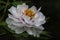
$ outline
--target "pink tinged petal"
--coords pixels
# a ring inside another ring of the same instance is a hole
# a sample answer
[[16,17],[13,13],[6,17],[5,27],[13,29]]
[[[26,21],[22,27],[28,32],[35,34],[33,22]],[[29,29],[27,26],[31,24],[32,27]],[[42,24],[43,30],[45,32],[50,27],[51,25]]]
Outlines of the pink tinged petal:
[[21,27],[19,27],[15,29],[15,33],[19,34],[24,32],[25,31],[23,27],[19,28]]
[[30,18],[27,16],[24,15],[22,16],[25,22],[30,25],[33,25],[32,19],[31,21]]
[[12,24],[18,27],[23,27],[26,26],[22,23],[17,22],[13,22]]
[[33,26],[27,23],[23,20],[21,20],[23,24],[27,27],[31,27]]
[[[23,15],[23,16],[21,16],[21,18],[19,19],[24,25],[28,27],[32,27],[32,25],[31,25],[32,24],[30,20],[29,17]],[[30,22],[30,23],[29,23]],[[31,24],[30,23],[31,23]]]
[[11,20],[10,23],[16,26],[21,27],[25,26],[20,19],[16,18],[9,14],[8,17],[9,15],[8,21]]
[[37,12],[37,8],[34,6],[30,7],[32,8],[28,8],[31,10],[35,13]]
[[19,16],[17,12],[17,9],[13,6],[9,9],[8,10],[14,17],[18,18]]
[[8,14],[8,17],[17,22],[22,22],[17,18],[16,18],[10,14]]

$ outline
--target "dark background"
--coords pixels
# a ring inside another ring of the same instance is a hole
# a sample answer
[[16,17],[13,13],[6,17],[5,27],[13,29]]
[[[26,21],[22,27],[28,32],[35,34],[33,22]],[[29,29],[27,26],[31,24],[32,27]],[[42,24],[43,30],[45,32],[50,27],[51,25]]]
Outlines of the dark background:
[[[41,6],[42,7],[41,12],[43,12],[43,13],[46,17],[46,18],[50,17],[49,18],[45,24],[43,26],[45,27],[45,31],[47,31],[51,33],[49,34],[53,37],[49,40],[60,40],[60,29],[59,31],[60,27],[60,0],[35,0],[37,1],[33,0],[21,0],[24,1],[32,1],[27,3],[28,4],[31,6],[34,5],[38,8],[37,9]],[[12,34],[7,33],[9,34],[7,34],[0,36],[0,39],[3,40],[15,40],[13,36],[10,35]],[[4,21],[7,16],[7,14],[4,15],[6,15],[5,18],[3,18]],[[1,15],[2,17],[2,9],[0,13]],[[9,1],[12,2],[12,0]],[[33,39],[34,38],[30,38],[32,39],[33,40]],[[8,0],[3,0],[6,1]],[[36,40],[38,39],[34,39],[35,40]],[[18,1],[20,0],[16,0]],[[7,7],[7,9],[8,9],[8,8]],[[6,11],[6,13],[7,13],[7,12]],[[3,27],[3,29],[4,29],[4,28]]]

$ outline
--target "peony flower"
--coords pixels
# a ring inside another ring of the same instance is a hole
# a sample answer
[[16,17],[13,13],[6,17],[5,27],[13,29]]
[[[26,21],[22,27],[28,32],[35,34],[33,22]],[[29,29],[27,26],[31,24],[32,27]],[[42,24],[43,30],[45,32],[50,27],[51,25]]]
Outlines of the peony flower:
[[15,31],[15,33],[19,34],[24,32],[25,31],[30,35],[36,36],[39,37],[39,35],[44,29],[45,28],[41,25],[43,24],[47,21],[45,21],[45,16],[41,13],[43,12],[39,12],[41,9],[41,7],[37,10],[35,6],[33,6],[30,8],[28,8],[28,4],[27,6],[24,2],[22,5],[17,5],[17,7],[12,6],[10,9],[7,10],[12,14],[8,14],[8,18],[6,19],[6,23],[7,23],[9,28],[12,28],[10,29]]

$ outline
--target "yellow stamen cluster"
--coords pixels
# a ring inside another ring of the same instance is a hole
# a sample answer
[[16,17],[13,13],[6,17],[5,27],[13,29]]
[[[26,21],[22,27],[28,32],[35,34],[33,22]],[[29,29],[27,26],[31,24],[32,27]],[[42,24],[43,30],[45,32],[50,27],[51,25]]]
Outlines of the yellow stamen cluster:
[[25,15],[30,17],[31,20],[33,18],[35,14],[32,10],[26,9],[24,12]]

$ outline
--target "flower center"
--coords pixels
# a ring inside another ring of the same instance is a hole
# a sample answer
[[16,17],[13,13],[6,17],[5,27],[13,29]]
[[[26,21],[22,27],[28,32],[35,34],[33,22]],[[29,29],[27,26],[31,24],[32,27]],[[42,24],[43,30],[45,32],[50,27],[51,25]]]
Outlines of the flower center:
[[33,18],[35,14],[32,10],[28,9],[27,8],[24,12],[25,15],[30,17],[31,20]]

